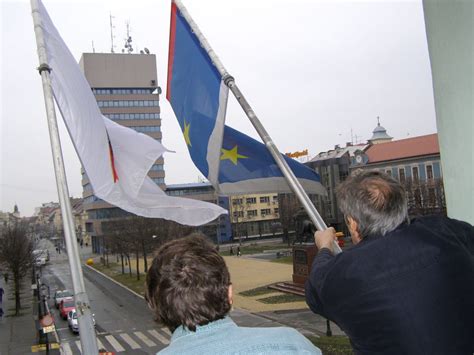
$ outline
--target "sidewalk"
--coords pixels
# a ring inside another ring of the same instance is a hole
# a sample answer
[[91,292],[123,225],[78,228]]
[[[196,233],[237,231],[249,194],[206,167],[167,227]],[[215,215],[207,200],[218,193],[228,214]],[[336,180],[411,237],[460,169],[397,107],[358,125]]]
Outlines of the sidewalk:
[[6,284],[3,279],[0,282],[5,292],[3,298],[2,306],[5,313],[0,320],[0,355],[15,354],[32,354],[31,347],[37,343],[36,334],[36,328],[35,321],[33,317],[33,292],[31,289],[31,282],[30,277],[25,277],[21,289],[21,308],[19,316],[14,316],[15,310],[14,288],[13,281],[10,279]]

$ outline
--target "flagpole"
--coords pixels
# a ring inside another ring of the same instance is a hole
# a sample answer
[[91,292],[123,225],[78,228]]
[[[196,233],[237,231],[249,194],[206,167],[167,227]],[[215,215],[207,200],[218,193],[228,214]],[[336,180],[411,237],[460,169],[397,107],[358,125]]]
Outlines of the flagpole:
[[[202,46],[206,51],[221,75],[224,82],[232,92],[266,146],[272,156],[283,174],[290,188],[295,194],[307,213],[309,217],[319,231],[327,229],[327,226],[291,169],[281,154],[270,136],[235,83],[235,80],[227,71],[192,18],[187,10],[180,0],[172,0],[188,23]],[[336,254],[342,252],[336,241],[334,241],[334,250]]]
[[87,354],[98,354],[98,347],[89,300],[85,290],[84,282],[76,240],[74,224],[63,160],[59,134],[52,92],[50,75],[51,69],[48,64],[41,19],[38,0],[31,0],[31,6],[37,45],[38,56],[40,64],[38,70],[41,76],[51,145],[57,187],[63,221],[63,226],[67,251],[75,298],[76,309],[78,316],[79,329],[82,353]]

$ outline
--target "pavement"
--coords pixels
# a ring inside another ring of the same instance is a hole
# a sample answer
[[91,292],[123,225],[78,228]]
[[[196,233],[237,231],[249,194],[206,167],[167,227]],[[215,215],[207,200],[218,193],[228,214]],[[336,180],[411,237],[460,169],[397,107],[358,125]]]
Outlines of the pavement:
[[[309,336],[325,336],[327,329],[326,320],[318,315],[312,313],[307,307],[304,301],[272,305],[266,305],[257,301],[257,297],[244,297],[237,294],[241,291],[268,284],[273,282],[291,280],[292,265],[275,263],[246,257],[225,257],[230,270],[234,285],[236,285],[235,307],[230,315],[240,326],[253,327],[263,327],[286,326],[295,328],[303,334]],[[0,285],[5,291],[2,306],[5,313],[0,320],[0,355],[15,354],[42,354],[47,353],[33,346],[38,343],[35,320],[36,304],[31,287],[31,281],[30,277],[25,277],[22,286],[21,296],[22,308],[19,316],[14,316],[14,304],[13,283],[10,277],[8,284],[1,278]],[[91,247],[84,247],[79,249],[82,264],[91,257],[98,262],[99,256],[92,253]],[[67,258],[66,252],[62,249],[61,254],[57,254],[54,247],[49,241],[45,241],[50,251],[52,261]],[[335,324],[331,323],[332,334],[339,335],[344,334]],[[49,353],[58,353],[57,350]]]
[[8,283],[4,283],[3,274],[0,285],[4,290],[3,301],[1,305],[5,314],[0,319],[0,355],[13,354],[27,354],[31,353],[31,346],[37,343],[36,334],[36,328],[35,321],[33,317],[33,305],[34,301],[33,292],[31,289],[31,277],[25,277],[21,286],[21,308],[19,316],[14,316],[15,310],[14,287],[13,280],[9,279]]

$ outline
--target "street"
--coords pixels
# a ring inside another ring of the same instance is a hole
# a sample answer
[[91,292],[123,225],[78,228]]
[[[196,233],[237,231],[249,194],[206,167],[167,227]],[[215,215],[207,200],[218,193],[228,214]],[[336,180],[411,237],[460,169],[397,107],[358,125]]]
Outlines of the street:
[[[143,299],[86,267],[83,267],[85,285],[92,309],[95,315],[98,346],[104,349],[122,354],[154,354],[169,343],[170,335],[168,330],[160,327],[153,321],[151,313]],[[80,337],[72,333],[69,328],[66,320],[61,319],[58,310],[54,307],[53,296],[55,291],[64,289],[73,290],[67,258],[65,251],[58,255],[51,243],[47,241],[41,241],[44,246],[49,245],[51,260],[42,270],[42,281],[50,287],[51,298],[49,304],[54,317],[63,354],[81,354]]]

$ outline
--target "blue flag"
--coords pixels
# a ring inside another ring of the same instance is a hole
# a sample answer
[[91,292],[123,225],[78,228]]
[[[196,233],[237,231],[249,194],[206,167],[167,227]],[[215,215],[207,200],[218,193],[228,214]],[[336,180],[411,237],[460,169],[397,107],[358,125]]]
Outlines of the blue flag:
[[[193,162],[201,172],[221,194],[234,194],[280,192],[290,192],[289,186],[265,145],[244,134],[225,125],[225,117],[228,94],[228,88],[224,83],[220,74],[207,53],[174,3],[172,3],[171,14],[167,93],[167,98],[171,105],[177,118]],[[326,194],[325,189],[320,183],[320,178],[317,173],[291,158],[285,157],[287,162],[307,193]]]

